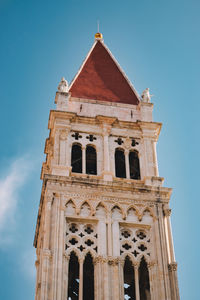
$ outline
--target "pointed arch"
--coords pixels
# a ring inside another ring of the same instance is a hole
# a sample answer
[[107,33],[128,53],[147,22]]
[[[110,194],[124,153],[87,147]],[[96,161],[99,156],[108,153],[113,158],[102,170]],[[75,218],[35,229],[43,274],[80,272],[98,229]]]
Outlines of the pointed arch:
[[93,258],[90,252],[88,252],[85,257],[83,265],[83,300],[89,300],[87,299],[94,300],[94,267]]
[[123,271],[124,279],[124,299],[135,300],[136,295],[135,288],[135,278],[134,267],[132,262],[128,255],[126,255],[124,263]]
[[73,250],[70,254],[69,267],[68,274],[68,295],[67,299],[79,300],[79,281],[80,280],[79,273],[79,261],[77,256],[75,252]]
[[71,160],[72,172],[77,173],[82,173],[82,145],[79,143],[73,143],[72,146],[71,156]]
[[116,148],[115,151],[115,176],[121,178],[126,178],[126,173],[125,156],[125,152],[123,148]]
[[130,209],[131,210],[135,211],[135,216],[139,217],[140,214],[138,208],[133,204],[132,204],[128,206],[126,212],[126,217],[128,217]]
[[66,208],[65,210],[66,214],[72,215],[76,214],[76,206],[73,200],[71,199],[70,199],[66,202],[65,206]]
[[121,253],[121,258],[123,261],[123,267],[124,265],[126,256],[127,257],[128,257],[132,263],[133,267],[136,263],[136,260],[133,254],[131,253],[123,253],[122,255]]
[[84,249],[83,251],[83,255],[85,258],[88,253],[92,256],[93,260],[95,259],[97,255],[95,251],[96,250],[90,249]]
[[129,166],[130,172],[130,178],[133,179],[139,180],[140,178],[140,167],[139,156],[139,152],[137,150],[133,150],[132,152],[132,149],[129,153],[129,164],[130,168]]
[[80,215],[84,216],[88,216],[93,214],[93,209],[90,203],[86,200],[82,202],[80,206],[79,213]]
[[144,300],[151,300],[150,290],[150,286],[149,273],[147,263],[144,256],[141,259],[138,271],[139,271],[139,284],[140,294],[140,298]]
[[76,247],[71,247],[65,251],[66,256],[67,255],[71,255],[72,252],[74,252],[78,259],[79,261],[82,257],[82,254],[80,250]]
[[106,217],[108,210],[106,206],[103,202],[99,202],[96,206],[95,211],[95,215],[101,217]]
[[[111,214],[113,218],[114,214],[114,210],[116,211],[115,216],[115,217],[120,218],[120,214],[121,214],[121,218],[125,219],[124,218],[125,216],[123,207],[118,203],[116,205],[115,203],[111,209]],[[117,214],[117,210],[118,208],[119,212]]]
[[153,208],[151,208],[148,206],[146,206],[142,211],[141,215],[141,219],[143,219],[143,217],[145,214],[145,212],[149,212],[150,216],[154,219],[156,218],[154,213],[152,209]]

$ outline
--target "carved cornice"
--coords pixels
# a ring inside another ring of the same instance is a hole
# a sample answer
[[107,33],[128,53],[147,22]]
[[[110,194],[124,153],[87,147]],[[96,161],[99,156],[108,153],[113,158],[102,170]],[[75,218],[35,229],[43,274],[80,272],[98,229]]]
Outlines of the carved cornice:
[[118,118],[103,116],[100,115],[96,116],[96,119],[100,124],[105,125],[113,125],[113,124],[117,119]]

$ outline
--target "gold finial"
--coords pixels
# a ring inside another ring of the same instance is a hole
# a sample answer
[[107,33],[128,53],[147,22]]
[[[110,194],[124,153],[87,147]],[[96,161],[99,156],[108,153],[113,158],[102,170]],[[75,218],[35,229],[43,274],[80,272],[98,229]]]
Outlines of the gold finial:
[[97,32],[95,35],[95,39],[98,40],[102,40],[103,39],[103,35],[101,33]]

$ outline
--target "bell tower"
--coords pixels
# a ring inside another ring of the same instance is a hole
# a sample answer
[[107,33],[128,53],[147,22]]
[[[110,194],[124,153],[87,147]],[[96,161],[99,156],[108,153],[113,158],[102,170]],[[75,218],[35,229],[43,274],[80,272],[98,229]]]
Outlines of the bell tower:
[[124,299],[137,300],[179,300],[177,277],[177,264],[175,260],[170,223],[170,212],[169,203],[172,190],[163,186],[163,178],[159,177],[156,150],[156,146],[162,124],[152,120],[153,106],[148,88],[140,97],[111,53],[104,43],[102,34],[97,33],[92,47],[77,74],[70,85],[62,78],[55,96],[56,109],[50,111],[48,127],[50,131],[45,146],[46,159],[42,167],[41,178],[43,182],[34,243],[37,255],[36,266],[37,271],[35,300],[120,300]]

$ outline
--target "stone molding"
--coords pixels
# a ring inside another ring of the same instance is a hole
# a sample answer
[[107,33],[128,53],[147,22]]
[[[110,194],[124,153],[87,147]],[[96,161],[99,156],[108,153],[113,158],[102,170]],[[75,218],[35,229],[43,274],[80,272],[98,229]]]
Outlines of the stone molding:
[[164,216],[169,217],[171,216],[171,212],[172,210],[168,208],[164,208],[166,209],[163,209]]
[[168,264],[168,269],[170,272],[175,271],[177,271],[177,263],[175,262],[171,262],[173,263]]

